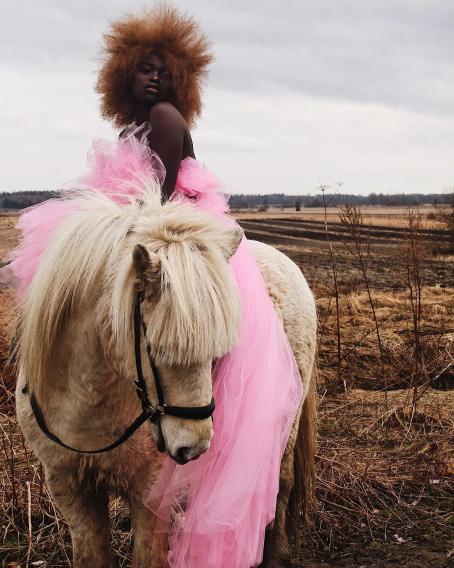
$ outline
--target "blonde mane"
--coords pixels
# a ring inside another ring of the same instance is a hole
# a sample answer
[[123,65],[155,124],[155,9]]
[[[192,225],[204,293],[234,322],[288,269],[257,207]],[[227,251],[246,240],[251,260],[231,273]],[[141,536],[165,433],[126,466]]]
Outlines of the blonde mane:
[[127,204],[118,205],[98,192],[80,189],[75,196],[68,196],[71,212],[58,228],[41,259],[35,276],[21,307],[20,338],[18,352],[21,369],[31,389],[38,394],[42,392],[59,339],[71,317],[76,311],[79,315],[100,309],[106,320],[93,333],[109,334],[103,341],[117,351],[131,344],[134,301],[137,288],[137,279],[132,260],[132,251],[138,243],[159,256],[161,267],[161,291],[157,298],[144,304],[144,317],[148,325],[147,334],[158,363],[189,365],[225,354],[236,341],[240,312],[239,297],[225,257],[232,231],[218,220],[189,205],[176,201],[161,205],[159,188],[152,184],[140,191],[139,199],[123,196]]

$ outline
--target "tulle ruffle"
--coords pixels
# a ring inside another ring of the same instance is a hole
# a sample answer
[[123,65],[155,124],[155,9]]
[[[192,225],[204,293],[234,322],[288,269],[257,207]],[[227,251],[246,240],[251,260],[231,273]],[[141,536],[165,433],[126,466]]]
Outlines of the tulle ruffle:
[[199,207],[213,214],[222,215],[228,211],[228,205],[227,198],[220,181],[211,171],[207,169],[198,161],[190,157],[186,157],[181,163],[172,199],[182,199]]
[[88,173],[79,179],[65,184],[64,190],[71,192],[79,186],[93,188],[105,194],[118,203],[127,202],[129,196],[134,196],[138,194],[141,188],[149,179],[154,179],[162,186],[165,179],[165,168],[157,153],[151,150],[147,143],[147,138],[151,129],[150,123],[144,123],[139,126],[132,125],[124,131],[118,141],[113,142],[102,139],[95,139],[88,153]]
[[3,283],[14,288],[18,297],[21,298],[26,293],[35,273],[42,254],[49,243],[53,233],[60,223],[74,210],[74,206],[68,201],[57,198],[53,198],[24,210],[21,214],[16,228],[21,230],[21,239],[17,248],[11,253],[9,264],[0,270],[0,278]]

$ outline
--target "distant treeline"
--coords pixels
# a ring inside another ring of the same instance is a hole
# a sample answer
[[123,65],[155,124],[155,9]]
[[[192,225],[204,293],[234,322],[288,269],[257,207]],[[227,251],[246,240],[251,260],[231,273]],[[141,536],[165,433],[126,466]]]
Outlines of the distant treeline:
[[0,208],[7,209],[22,209],[47,200],[57,195],[57,191],[21,191],[17,192],[0,192]]
[[[381,206],[413,206],[426,204],[435,205],[445,204],[449,202],[449,194],[395,194],[371,193],[367,196],[363,195],[355,195],[342,193],[330,194],[326,193],[324,196],[327,207],[338,207],[350,203],[357,206],[364,205],[372,206],[376,205]],[[323,207],[324,203],[322,194],[293,196],[282,194],[263,194],[257,195],[237,194],[231,196],[229,203],[232,209],[249,208],[266,208],[270,206],[279,207],[287,207],[299,209],[305,207]]]
[[[450,194],[395,194],[371,193],[366,196],[341,193],[331,194],[326,193],[324,197],[328,207],[335,207],[342,206],[347,202],[355,205],[404,206],[413,206],[426,204],[437,205],[448,203],[450,199]],[[323,194],[294,196],[281,193],[277,194],[261,194],[257,195],[245,194],[238,194],[232,195],[229,202],[232,209],[254,208],[281,207],[300,209],[304,207],[323,207]],[[57,191],[22,191],[18,192],[0,192],[0,209],[22,209],[41,202],[56,196]]]

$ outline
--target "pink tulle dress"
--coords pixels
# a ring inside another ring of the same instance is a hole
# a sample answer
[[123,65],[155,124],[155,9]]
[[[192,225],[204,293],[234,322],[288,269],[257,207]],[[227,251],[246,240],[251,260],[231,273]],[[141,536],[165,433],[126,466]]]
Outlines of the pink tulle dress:
[[[250,568],[261,564],[266,527],[274,518],[279,485],[280,463],[295,416],[303,394],[298,370],[282,325],[275,312],[248,241],[244,238],[231,263],[240,294],[242,307],[242,322],[237,345],[214,366],[213,385],[216,408],[213,419],[214,434],[209,450],[197,460],[181,466],[167,458],[154,485],[144,493],[144,502],[153,510],[169,533],[168,565],[173,568]],[[117,142],[95,141],[89,156],[89,172],[75,183],[66,185],[72,192],[79,187],[91,187],[120,202],[119,195],[132,194],[138,178],[156,177],[162,183],[164,174],[162,163],[146,143],[147,127],[131,130]],[[9,266],[10,272],[14,275],[20,294],[24,294],[33,277],[40,257],[58,224],[72,211],[71,199],[52,199],[22,212],[18,226],[22,232],[22,240]],[[225,222],[228,205],[220,183],[215,176],[198,161],[188,157],[181,162],[173,199],[182,199],[220,217],[220,222]]]

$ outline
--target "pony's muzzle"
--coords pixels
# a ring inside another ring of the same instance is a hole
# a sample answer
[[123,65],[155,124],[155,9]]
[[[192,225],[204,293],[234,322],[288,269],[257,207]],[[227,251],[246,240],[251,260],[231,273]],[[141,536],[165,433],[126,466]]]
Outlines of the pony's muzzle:
[[162,430],[165,440],[165,445],[168,455],[180,465],[185,464],[192,460],[196,459],[209,449],[213,431],[211,418],[200,422],[201,421],[185,421],[172,419],[167,421],[167,424],[162,424]]
[[170,455],[179,465],[183,465],[189,462],[189,461],[197,459],[206,449],[201,452],[192,448],[183,446],[177,450],[175,455]]

